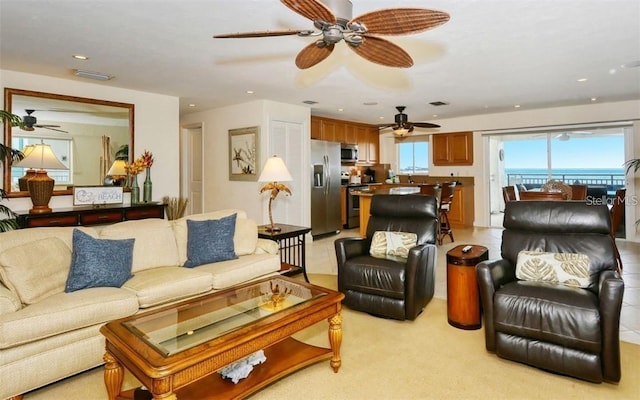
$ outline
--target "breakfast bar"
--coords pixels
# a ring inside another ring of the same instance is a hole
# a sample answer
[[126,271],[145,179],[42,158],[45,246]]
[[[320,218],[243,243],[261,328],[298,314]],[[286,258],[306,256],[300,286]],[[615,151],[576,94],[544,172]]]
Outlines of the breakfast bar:
[[[372,185],[366,190],[354,191],[352,194],[360,196],[360,213],[359,211],[360,222],[359,233],[362,238],[366,237],[366,232],[370,214],[371,198],[375,195],[402,194],[414,194],[418,193],[427,194],[431,194],[436,183],[392,184],[386,184]],[[449,220],[452,227],[457,228],[473,226],[474,217],[473,184],[473,178],[466,178],[460,177],[454,191],[453,198],[449,212]]]

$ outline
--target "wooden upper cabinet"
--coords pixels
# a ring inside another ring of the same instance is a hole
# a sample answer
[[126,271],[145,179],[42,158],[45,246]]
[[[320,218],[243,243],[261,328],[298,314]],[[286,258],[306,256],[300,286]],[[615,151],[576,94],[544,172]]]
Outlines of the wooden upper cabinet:
[[345,124],[344,127],[344,139],[343,143],[350,144],[357,144],[358,139],[357,138],[356,126],[352,124]]
[[369,164],[378,162],[379,158],[379,131],[377,127],[371,125],[328,118],[311,116],[311,139],[333,141],[349,144],[358,144],[358,162]]
[[320,140],[322,140],[322,125],[321,120],[313,117],[311,117],[311,121],[310,134],[311,139]]
[[370,161],[368,162],[377,163],[379,159],[379,139],[380,133],[378,128],[374,127],[369,129],[369,148],[368,146],[369,151],[368,156]]
[[436,166],[459,165],[473,165],[473,132],[455,132],[457,133],[438,134],[432,135],[433,159],[433,164]]

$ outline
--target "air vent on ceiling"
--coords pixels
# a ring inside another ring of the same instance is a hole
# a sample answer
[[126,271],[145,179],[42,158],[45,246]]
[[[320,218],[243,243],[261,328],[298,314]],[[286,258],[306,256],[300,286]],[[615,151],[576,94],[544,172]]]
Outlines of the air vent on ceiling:
[[305,104],[312,105],[319,103],[317,101],[307,100],[306,100],[302,102]]
[[433,106],[441,106],[448,105],[449,103],[441,101],[436,101],[428,103]]

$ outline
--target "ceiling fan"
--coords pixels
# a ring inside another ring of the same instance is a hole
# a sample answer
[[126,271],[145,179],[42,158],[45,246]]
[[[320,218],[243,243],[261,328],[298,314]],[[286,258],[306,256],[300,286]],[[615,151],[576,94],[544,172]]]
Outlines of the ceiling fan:
[[279,0],[286,6],[295,12],[311,20],[318,31],[308,30],[263,31],[215,35],[214,38],[247,38],[294,35],[305,37],[322,36],[318,40],[302,49],[298,54],[295,61],[298,68],[307,69],[321,62],[331,54],[336,43],[344,40],[355,53],[372,62],[386,66],[407,68],[413,66],[413,61],[409,54],[398,46],[376,35],[401,35],[422,32],[446,23],[450,17],[446,12],[417,8],[391,8],[374,11],[352,18],[352,4],[350,0]]
[[26,131],[33,131],[37,128],[42,128],[60,132],[65,133],[69,132],[59,129],[55,129],[61,127],[58,125],[49,125],[37,124],[37,118],[31,114],[36,111],[32,109],[27,109],[24,111],[28,114],[23,117],[23,124],[20,128]]
[[395,123],[390,123],[380,124],[376,125],[381,129],[392,127],[395,135],[399,137],[402,137],[411,135],[415,127],[428,128],[438,128],[441,126],[436,124],[425,122],[409,122],[407,114],[403,113],[405,106],[397,106],[396,108],[399,113],[395,115]]

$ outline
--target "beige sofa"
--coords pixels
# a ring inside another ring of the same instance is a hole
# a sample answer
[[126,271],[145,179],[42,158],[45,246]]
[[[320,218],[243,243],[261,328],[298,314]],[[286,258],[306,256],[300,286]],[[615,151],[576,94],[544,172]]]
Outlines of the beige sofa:
[[[82,227],[36,228],[0,233],[0,388],[0,399],[11,398],[63,378],[103,364],[104,340],[98,330],[104,323],[176,301],[209,293],[248,281],[278,273],[280,262],[277,243],[257,238],[257,225],[240,210],[223,210],[216,212],[196,215],[174,221],[151,219],[124,222],[100,227]],[[117,239],[134,238],[132,269],[133,276],[121,287],[96,287],[65,293],[65,285],[72,255],[72,235],[74,229],[79,229],[96,238]],[[199,220],[217,219],[237,213],[233,241],[233,247],[238,258],[190,268],[182,267],[187,257],[188,229],[186,219]]]

